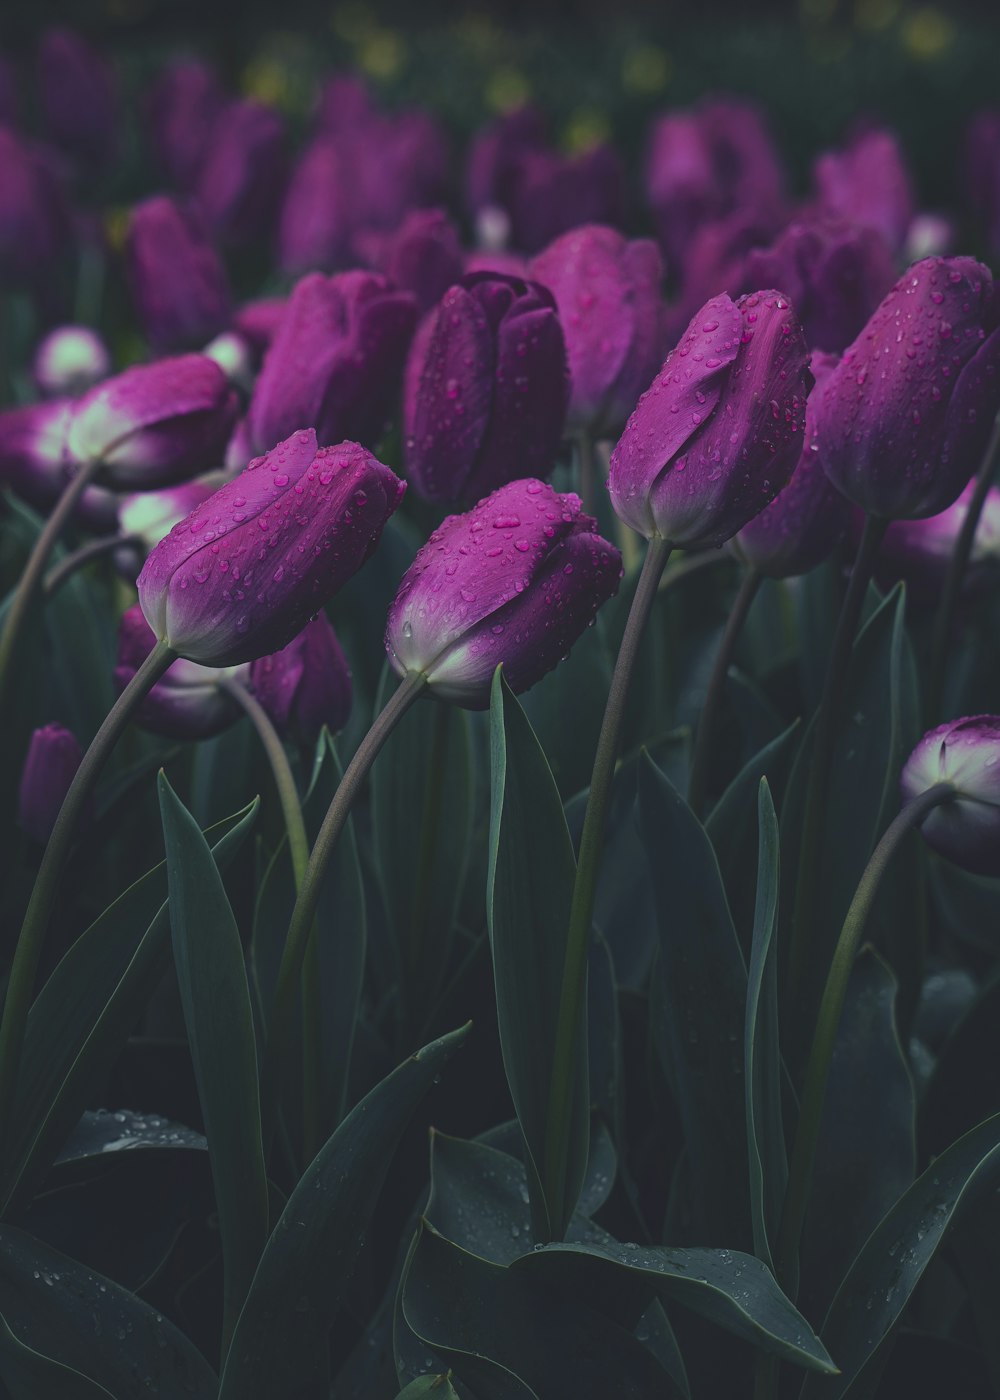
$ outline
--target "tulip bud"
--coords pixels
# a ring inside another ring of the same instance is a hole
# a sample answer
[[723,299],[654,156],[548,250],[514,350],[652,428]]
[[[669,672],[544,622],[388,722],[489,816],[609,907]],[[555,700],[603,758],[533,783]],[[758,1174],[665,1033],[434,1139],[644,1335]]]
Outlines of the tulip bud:
[[[246,684],[249,680],[249,664],[220,668],[204,666],[179,657],[155,684],[139,706],[135,718],[141,728],[168,738],[195,740],[213,737],[231,726],[243,713],[241,706],[219,686],[220,679],[227,678]],[[138,604],[134,604],[122,617],[119,630],[117,663],[114,674],[119,691],[124,690],[154,647],[156,639]]]
[[937,783],[952,783],[959,796],[932,809],[920,827],[930,847],[964,869],[984,876],[1000,876],[1000,716],[984,715],[950,721],[924,735],[905,764],[901,778],[901,794],[904,807]]
[[363,79],[353,73],[340,73],[327,80],[322,89],[317,106],[315,119],[317,128],[334,136],[352,132],[368,124],[377,114],[368,88]]
[[547,484],[531,479],[506,483],[466,513],[448,517],[428,539],[404,577],[388,615],[385,645],[396,674],[423,673],[436,696],[470,709],[487,708],[494,668],[502,662],[508,683],[516,693],[530,688],[560,661],[592,621],[599,607],[617,592],[622,570],[620,553],[597,533],[597,522],[581,512],[581,502],[575,494],[558,494]]
[[208,149],[209,135],[224,104],[223,93],[216,74],[210,66],[194,59],[170,64],[156,80],[144,105],[149,140],[160,164],[177,187],[186,192],[192,190]]
[[733,300],[724,294],[705,304],[638,404],[612,454],[608,484],[615,511],[623,521],[648,539],[658,535],[675,547],[688,549],[723,543],[768,505],[787,482],[802,449],[806,398],[811,384],[804,338],[789,301],[776,291],[761,291]]
[[822,469],[815,448],[814,406],[821,386],[838,362],[836,356],[815,352],[809,364],[816,382],[806,402],[804,444],[789,482],[768,506],[745,525],[729,542],[732,552],[745,563],[770,578],[795,577],[806,573],[827,558],[848,529],[849,504],[831,484]]
[[48,398],[79,395],[111,373],[111,359],[106,345],[98,333],[87,326],[66,325],[49,332],[37,346],[32,365],[32,376],[40,391]]
[[47,30],[41,41],[38,64],[38,84],[42,110],[48,132],[54,142],[85,165],[97,170],[109,165],[116,155],[119,118],[117,96],[113,74],[101,55],[70,29]]
[[346,153],[334,139],[322,136],[315,139],[300,156],[292,172],[281,209],[278,239],[280,267],[287,273],[300,274],[311,269],[332,270],[348,261],[354,224],[352,211],[351,166]]
[[286,126],[277,112],[262,103],[249,99],[230,103],[213,123],[207,151],[196,181],[195,190],[199,208],[212,235],[223,242],[242,246],[268,234],[282,192],[285,179]]
[[273,341],[289,303],[286,298],[273,297],[259,299],[246,303],[236,311],[233,317],[233,327],[246,341],[259,361]]
[[349,438],[372,446],[380,436],[393,406],[415,320],[414,300],[408,293],[397,292],[377,274],[355,271],[328,278],[319,273],[306,276],[295,287],[258,379],[248,413],[250,449],[263,452],[299,427],[313,427],[324,445]]
[[47,843],[67,792],[83,757],[81,746],[73,734],[61,725],[53,723],[35,730],[32,734],[20,781],[18,807],[18,824],[32,839],[41,844]]
[[93,388],[76,403],[68,431],[67,450],[73,462],[101,461],[103,479],[120,489],[155,489],[218,466],[238,409],[238,400],[217,363],[203,355],[185,355],[131,368]]
[[351,674],[336,634],[325,614],[321,610],[283,650],[253,662],[250,671],[250,687],[282,735],[293,733],[308,747],[314,746],[324,725],[332,734],[342,730],[349,718],[352,700]]
[[415,340],[406,368],[403,416],[406,473],[421,497],[428,500],[468,500],[525,472],[545,477],[554,465],[562,434],[569,389],[564,340],[552,293],[535,283],[496,274],[469,274],[448,291]]
[[999,307],[989,269],[969,258],[928,259],[911,267],[884,299],[824,385],[816,409],[815,421],[820,461],[833,484],[855,505],[876,517],[915,518],[938,514],[954,501],[981,459],[1000,400],[1000,331],[996,330]]
[[462,276],[464,256],[456,228],[441,210],[421,209],[409,213],[396,231],[389,235],[374,235],[371,240],[372,264],[396,286],[415,295],[418,314],[422,315],[438,302],[448,288]]
[[467,206],[472,215],[478,216],[485,210],[506,210],[510,204],[515,171],[522,154],[545,148],[545,119],[537,107],[526,105],[501,116],[477,134],[470,145],[465,177]]
[[[46,513],[69,484],[74,465],[68,454],[67,438],[74,410],[73,400],[61,399],[0,412],[0,481],[36,510]],[[102,534],[117,529],[117,496],[101,486],[87,485],[79,501],[73,517],[87,528]]]
[[[916,520],[895,520],[890,523],[881,543],[875,576],[888,584],[900,577],[906,581],[909,596],[919,603],[930,606],[937,603],[948,572],[955,546],[976,489],[976,481],[970,481],[955,501],[940,514]],[[962,595],[971,596],[981,591],[1000,568],[1000,489],[991,486],[983,505],[962,583]]]
[[565,339],[571,384],[567,422],[571,428],[584,428],[595,434],[622,426],[661,361],[661,259],[656,245],[650,240],[628,241],[614,229],[591,224],[561,236],[533,260],[529,274],[554,294]]
[[541,249],[558,236],[584,224],[605,224],[620,225],[625,221],[626,187],[624,168],[619,155],[611,146],[602,145],[574,157],[543,150],[526,152],[520,156],[515,169],[509,210],[513,245],[529,253]]
[[197,218],[169,198],[159,195],[136,206],[130,219],[125,248],[128,278],[139,322],[151,346],[159,352],[202,345],[227,326],[231,312],[226,274],[217,254],[209,243]]
[[181,655],[209,666],[230,666],[280,650],[367,560],[406,488],[392,473],[356,442],[317,450],[315,431],[300,430],[250,465],[178,524],[149,556],[137,582],[140,603],[154,633]]
[[808,346],[839,355],[860,332],[868,318],[895,281],[895,266],[886,241],[871,228],[821,221],[791,223],[770,248],[752,250],[746,257],[742,284],[747,287],[778,286],[789,296],[800,318]]
[[825,215],[877,231],[894,252],[901,248],[915,212],[911,183],[897,139],[890,131],[870,130],[858,135],[845,150],[821,155],[815,165],[815,178],[820,208]]
[[410,210],[441,205],[448,191],[450,160],[448,142],[438,122],[426,110],[410,109],[396,112],[391,116],[379,116],[348,136],[347,142],[351,155],[352,174],[351,205],[354,211],[354,228],[395,229]]
[[64,249],[68,240],[70,221],[64,197],[52,173],[37,155],[11,131],[0,126],[0,283],[17,285],[26,281],[37,282]]

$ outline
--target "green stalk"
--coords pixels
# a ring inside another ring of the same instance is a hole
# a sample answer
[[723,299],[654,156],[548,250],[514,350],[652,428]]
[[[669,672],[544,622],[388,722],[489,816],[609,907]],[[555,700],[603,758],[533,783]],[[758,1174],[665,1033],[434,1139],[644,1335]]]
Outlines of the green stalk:
[[404,970],[405,985],[417,1003],[426,989],[419,982],[423,961],[421,955],[425,948],[433,881],[433,873],[439,840],[444,794],[444,782],[450,708],[447,704],[438,702],[434,716],[428,770],[428,783],[425,791],[420,830],[420,847],[416,885],[412,901]]
[[18,643],[41,585],[49,557],[86,487],[98,470],[100,463],[93,461],[80,466],[68,482],[34,544],[18,583],[0,631],[0,726],[6,709],[6,701]]
[[807,966],[813,954],[810,937],[818,894],[816,887],[820,855],[823,843],[830,774],[835,743],[844,703],[851,654],[875,560],[889,521],[868,515],[840,613],[817,717],[811,757],[790,941],[787,983],[790,1004],[795,1005],[802,991]]
[[592,915],[603,837],[626,703],[641,638],[657,595],[659,581],[671,551],[671,544],[657,535],[650,539],[615,665],[596,752],[579,851],[568,929],[550,1085],[549,1106],[542,1172],[543,1191],[554,1230],[562,1236],[576,1202],[564,1198],[569,1126],[574,1089],[573,1072],[575,1043],[584,1012],[587,961]]
[[325,874],[337,840],[350,814],[351,809],[374,761],[395,726],[427,686],[427,678],[423,673],[409,672],[391,696],[365,736],[344,773],[313,846],[286,936],[269,1024],[261,1077],[265,1151],[269,1148],[273,1134],[296,992]]
[[763,575],[751,565],[745,571],[725,628],[715,659],[698,725],[689,784],[688,802],[695,815],[700,817],[705,802],[712,751],[712,743],[716,738],[717,723],[729,669],[735,649],[753,602],[763,580]]
[[44,853],[14,953],[0,1027],[0,1143],[7,1139],[5,1130],[14,1101],[21,1049],[43,944],[60,887],[60,878],[82,810],[118,739],[140,703],[177,656],[166,643],[158,642],[112,707],[90,745],[67,792]]
[[932,809],[958,796],[953,784],[937,783],[901,810],[882,836],[862,876],[842,926],[824,988],[806,1070],[776,1253],[777,1277],[785,1292],[793,1299],[797,1290],[797,1265],[799,1245],[805,1217],[828,1077],[849,978],[882,877],[905,837],[922,823]]
[[118,534],[101,538],[91,541],[65,556],[45,574],[42,586],[42,592],[46,600],[53,596],[71,575],[93,560],[119,548],[143,544],[139,535]]
[[936,724],[940,718],[948,647],[956,607],[971,555],[980,518],[1000,460],[1000,415],[998,415],[976,478],[976,484],[951,556],[934,622],[931,641],[928,686],[927,720],[930,725]]

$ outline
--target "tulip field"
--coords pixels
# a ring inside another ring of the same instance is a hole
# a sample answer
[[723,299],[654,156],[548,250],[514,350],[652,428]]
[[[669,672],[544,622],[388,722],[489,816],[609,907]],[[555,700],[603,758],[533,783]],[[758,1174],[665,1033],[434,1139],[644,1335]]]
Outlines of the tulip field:
[[[645,94],[616,139],[613,102],[556,125],[566,66],[534,98],[500,19],[489,33],[507,58],[468,100],[399,82],[406,36],[344,5],[308,60],[278,32],[241,76],[213,42],[119,43],[113,6],[93,30],[22,18],[0,80],[0,1400],[723,1400],[882,1400],[1000,1396],[1000,281],[1000,109],[970,56],[945,158],[860,98],[828,141],[790,151],[784,109],[735,83],[687,93],[664,48],[628,40],[623,90]],[[943,12],[857,5],[856,26],[928,67],[958,37]],[[455,23],[454,44],[482,54],[483,15]],[[803,5],[807,49],[824,16]]]

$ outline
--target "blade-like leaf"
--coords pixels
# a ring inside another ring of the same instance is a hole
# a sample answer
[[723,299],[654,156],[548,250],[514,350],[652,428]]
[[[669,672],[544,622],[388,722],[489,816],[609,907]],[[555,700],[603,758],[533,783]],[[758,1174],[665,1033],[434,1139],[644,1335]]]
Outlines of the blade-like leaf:
[[168,873],[170,916],[175,965],[211,1160],[224,1262],[224,1334],[228,1335],[248,1290],[268,1232],[268,1199],[262,1143],[256,1048],[248,984],[239,933],[221,879],[203,834],[161,773],[159,787]]
[[395,1400],[458,1400],[457,1394],[449,1379],[449,1374],[421,1376],[415,1379],[398,1394]]
[[77,1371],[40,1353],[18,1340],[4,1320],[0,1317],[0,1376],[12,1400],[102,1400],[115,1400],[110,1391]]
[[272,1400],[275,1396],[294,1393],[317,1372],[337,1310],[344,1299],[393,1151],[416,1106],[467,1034],[467,1027],[432,1042],[402,1064],[355,1107],[310,1164],[290,1198],[266,1246],[234,1334],[224,1368],[219,1400]]
[[536,1233],[545,1239],[560,1236],[575,1206],[586,1169],[589,1122],[586,1006],[581,1007],[574,1051],[574,1085],[565,1180],[553,1184],[547,1200],[542,1189],[553,1060],[575,870],[574,855],[560,797],[542,751],[522,709],[498,670],[494,679],[491,706],[491,815],[487,909],[492,947],[500,1039],[508,1084],[525,1141]]

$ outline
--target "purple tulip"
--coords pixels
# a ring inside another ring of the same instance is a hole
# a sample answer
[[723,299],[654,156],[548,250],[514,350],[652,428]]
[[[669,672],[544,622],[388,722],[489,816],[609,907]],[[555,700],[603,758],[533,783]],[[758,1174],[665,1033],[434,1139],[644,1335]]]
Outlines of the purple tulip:
[[726,295],[714,298],[703,307],[640,400],[611,456],[608,486],[616,514],[646,538],[658,536],[683,549],[723,544],[770,503],[787,482],[802,450],[806,397],[811,384],[804,338],[789,301],[779,292],[761,290],[733,301]]
[[849,521],[849,504],[831,484],[822,469],[815,448],[814,406],[822,385],[838,363],[837,356],[814,351],[809,364],[815,383],[806,402],[804,441],[801,453],[788,483],[768,506],[745,525],[729,542],[732,553],[769,578],[787,578],[803,575],[826,559],[846,533]]
[[[0,481],[36,510],[46,514],[68,485],[74,468],[67,450],[67,438],[75,406],[73,400],[61,399],[0,412]],[[90,485],[85,488],[74,514],[76,520],[95,533],[104,534],[116,530],[118,500],[114,493],[100,486]]]
[[415,320],[414,299],[375,274],[357,271],[328,278],[319,273],[309,274],[296,285],[263,365],[248,412],[246,440],[251,452],[265,451],[300,426],[315,427],[319,442],[327,444],[350,438],[371,446],[379,439],[393,406]]
[[[213,737],[228,728],[243,715],[242,707],[220,687],[219,681],[224,678],[249,683],[250,666],[246,664],[221,668],[204,666],[179,657],[144,698],[136,714],[136,722],[143,728],[168,738],[195,740]],[[119,692],[125,688],[152,650],[156,640],[139,605],[135,603],[122,617],[119,630],[117,663],[114,675]]]
[[60,724],[52,723],[35,730],[32,734],[20,781],[18,804],[18,825],[35,841],[41,844],[47,843],[69,787],[82,761],[83,753],[77,738]]
[[353,180],[352,203],[356,211],[355,227],[391,230],[397,227],[409,211],[440,205],[448,193],[450,165],[450,149],[442,128],[429,113],[415,108],[380,117],[349,137],[353,161]]
[[76,402],[68,431],[67,449],[71,462],[101,461],[102,480],[121,489],[150,489],[166,486],[219,465],[238,410],[238,400],[217,363],[203,355],[185,355],[134,367],[96,386]]
[[111,164],[117,152],[119,118],[117,92],[113,74],[103,58],[80,36],[69,29],[55,28],[46,31],[41,40],[38,61],[38,86],[42,111],[48,134],[55,143],[87,168],[102,169]]
[[160,164],[175,185],[184,192],[191,192],[206,156],[211,132],[224,104],[224,96],[217,76],[210,66],[198,60],[186,60],[171,64],[161,73],[151,89],[145,107],[149,141]]
[[538,107],[526,105],[499,117],[476,136],[470,146],[465,175],[466,202],[471,215],[476,216],[489,209],[507,209],[511,202],[516,171],[523,154],[544,150],[546,142],[546,123]]
[[599,607],[616,593],[622,572],[619,552],[597,533],[597,522],[582,513],[578,496],[558,493],[541,481],[530,479],[506,483],[463,515],[451,516],[430,536],[404,577],[387,619],[386,647],[392,667],[401,676],[414,671],[426,674],[433,694],[470,709],[487,707],[495,667],[502,662],[507,681],[516,693],[528,689],[557,664],[592,621]]
[[559,235],[581,225],[597,223],[619,225],[625,220],[625,174],[619,155],[611,146],[601,145],[578,156],[568,157],[549,151],[529,151],[520,156],[515,170],[509,210],[513,245],[527,252],[539,251]]
[[68,325],[56,328],[45,336],[36,349],[32,364],[32,376],[41,393],[49,398],[79,395],[108,375],[111,370],[110,354],[101,336],[88,326]]
[[472,274],[451,288],[417,334],[406,369],[403,416],[406,474],[423,500],[470,500],[524,473],[545,477],[553,468],[561,439],[569,391],[565,346],[553,296],[537,283],[490,274]]
[[309,747],[314,746],[324,725],[333,734],[343,729],[350,715],[352,700],[351,673],[336,634],[325,614],[321,610],[282,651],[253,661],[250,672],[250,687],[282,735],[293,734]]
[[319,136],[304,150],[292,172],[281,209],[278,238],[280,266],[286,273],[297,274],[313,269],[331,271],[348,261],[355,224],[352,203],[353,199],[351,162],[341,144],[331,137]]
[[206,156],[199,169],[194,192],[208,229],[215,239],[235,245],[245,245],[268,234],[281,198],[285,181],[286,137],[285,123],[277,112],[262,103],[248,99],[229,103],[213,124]]
[[259,361],[272,342],[283,319],[289,300],[283,297],[260,298],[246,303],[235,311],[232,320],[233,328],[247,341]]
[[216,251],[206,237],[197,216],[166,196],[157,196],[136,206],[131,215],[126,242],[127,273],[138,318],[149,343],[159,352],[202,345],[227,326],[230,318],[230,299],[225,271]]
[[861,330],[872,312],[896,280],[895,265],[885,240],[872,229],[817,220],[790,224],[770,248],[750,251],[746,259],[743,277],[744,287],[778,286],[789,296],[798,313],[809,347],[840,354]]
[[821,155],[816,162],[814,172],[820,210],[826,215],[878,231],[894,253],[902,247],[915,212],[914,198],[908,172],[896,137],[888,130],[868,130],[857,136],[846,149]]
[[[875,575],[887,584],[899,578],[906,580],[908,593],[917,603],[932,606],[939,600],[957,540],[976,488],[975,482],[971,480],[954,502],[938,515],[915,520],[895,520],[890,523],[881,543]],[[979,519],[962,585],[963,596],[972,596],[984,589],[1000,570],[1000,488],[990,487]],[[860,534],[860,521],[856,521],[855,533]]]
[[395,232],[388,235],[369,235],[368,244],[371,264],[400,289],[413,293],[419,315],[425,314],[464,273],[464,256],[457,230],[442,210],[422,209],[409,213]]
[[28,281],[36,285],[67,245],[70,228],[68,209],[59,184],[47,164],[10,130],[0,126],[0,284],[18,285]]
[[901,778],[901,793],[904,807],[938,783],[951,782],[959,792],[958,798],[933,808],[920,827],[930,847],[964,869],[984,876],[1000,876],[1000,716],[983,715],[950,721],[927,733],[919,742],[904,767]]
[[707,300],[719,294],[720,289],[730,289],[733,296],[748,286],[745,273],[747,258],[754,249],[766,246],[771,240],[774,230],[770,220],[761,218],[754,210],[740,209],[722,218],[700,225],[693,236],[682,267],[678,300],[666,309],[665,326],[668,346],[676,343],[691,319]]
[[1000,400],[1000,308],[989,269],[970,258],[927,259],[910,268],[881,303],[823,387],[815,419],[820,460],[831,481],[853,504],[875,516],[916,518],[940,513],[959,495],[982,456]]
[[367,125],[377,114],[370,92],[363,79],[352,73],[340,73],[327,80],[320,95],[316,112],[316,129],[337,136],[352,132]]
[[391,472],[356,442],[318,449],[314,430],[304,428],[273,448],[191,513],[150,554],[136,584],[144,613],[156,635],[183,656],[210,666],[232,666],[280,650],[368,559],[406,487]]
[[661,361],[661,259],[657,246],[650,240],[628,241],[614,229],[592,224],[563,235],[534,259],[529,274],[553,293],[565,337],[571,382],[567,425],[597,433],[620,428]]

